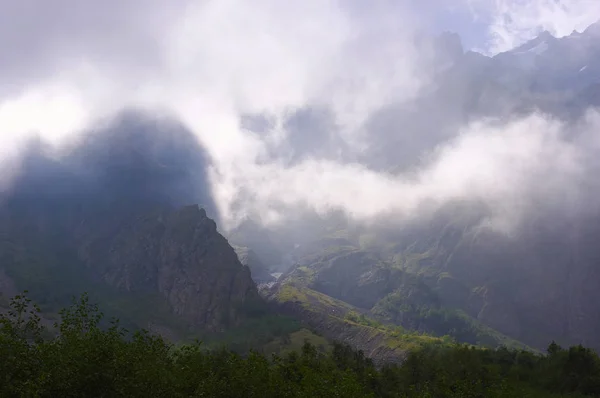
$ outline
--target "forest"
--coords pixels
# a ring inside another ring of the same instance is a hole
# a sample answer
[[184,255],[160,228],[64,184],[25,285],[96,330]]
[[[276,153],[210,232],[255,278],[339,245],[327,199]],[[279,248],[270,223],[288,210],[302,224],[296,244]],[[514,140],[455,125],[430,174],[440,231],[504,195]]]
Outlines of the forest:
[[593,350],[579,346],[563,348],[552,341],[545,355],[505,348],[487,349],[456,343],[444,347],[424,348],[410,352],[402,363],[377,366],[362,352],[336,342],[326,354],[307,342],[299,351],[268,357],[260,352],[236,353],[224,347],[209,349],[199,341],[192,344],[175,345],[146,331],[127,331],[114,318],[106,328],[102,312],[85,294],[61,311],[59,320],[50,329],[40,321],[38,308],[25,293],[11,298],[10,311],[0,316],[0,396],[5,397],[358,397],[572,397],[595,396],[600,395],[600,358]]

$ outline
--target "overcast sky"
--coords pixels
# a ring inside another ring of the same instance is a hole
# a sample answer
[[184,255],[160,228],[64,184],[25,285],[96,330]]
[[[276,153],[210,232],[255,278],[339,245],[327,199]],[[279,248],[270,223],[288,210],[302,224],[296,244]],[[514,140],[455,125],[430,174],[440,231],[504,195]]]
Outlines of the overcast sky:
[[[162,102],[166,95],[179,95],[190,87],[190,79],[202,85],[204,81],[218,79],[254,92],[260,87],[265,96],[280,95],[276,93],[265,94],[265,84],[293,86],[291,79],[304,79],[325,61],[335,68],[334,61],[351,59],[357,68],[372,71],[372,67],[358,64],[369,51],[385,46],[399,58],[410,50],[402,47],[405,35],[416,30],[433,32],[454,31],[461,35],[466,48],[491,53],[507,50],[534,36],[539,29],[547,29],[559,36],[583,29],[600,17],[600,2],[593,0],[375,0],[313,0],[283,3],[276,0],[203,0],[199,1],[181,0],[0,0],[0,127],[14,134],[43,127],[47,135],[57,135],[80,126],[89,115],[131,102]],[[302,98],[308,89],[303,81],[302,88],[285,94]],[[312,85],[322,84],[311,75]]]
[[[453,168],[434,165],[421,176],[426,182],[408,195],[406,182],[391,182],[384,176],[371,174],[361,166],[306,162],[293,170],[282,169],[276,164],[257,166],[257,159],[263,155],[268,142],[240,129],[239,115],[264,111],[275,116],[275,126],[268,139],[276,142],[284,133],[278,130],[277,117],[291,109],[322,104],[332,110],[341,135],[351,144],[361,146],[361,126],[368,116],[392,101],[410,101],[425,83],[419,58],[423,50],[410,39],[415,32],[458,31],[467,47],[490,55],[505,51],[533,37],[542,28],[561,36],[586,27],[600,17],[600,0],[311,0],[295,1],[265,0],[0,0],[0,145],[5,156],[20,139],[36,132],[52,142],[81,130],[94,120],[128,106],[162,109],[172,113],[195,132],[217,162],[216,192],[225,208],[242,180],[258,185],[266,201],[275,197],[285,202],[335,205],[355,209],[365,202],[381,202],[380,190],[393,184],[395,195],[413,198],[414,203],[441,194],[430,187],[437,182],[451,183],[444,176]],[[341,187],[350,175],[356,175],[358,169],[364,173],[374,190],[360,198]],[[271,184],[260,185],[266,174],[276,180],[297,182],[288,192],[280,192]],[[307,196],[302,191],[315,183],[306,179],[316,174],[324,176],[316,185],[322,187]],[[476,137],[451,144],[459,148],[480,143]],[[444,192],[458,192],[469,180],[453,181],[457,183]],[[370,208],[374,212],[393,205],[393,197],[386,202]],[[441,158],[459,160],[453,153],[441,151]],[[532,145],[543,145],[540,137],[533,137]],[[469,165],[453,162],[453,166],[469,169]],[[343,192],[345,197],[331,190],[331,186]],[[541,122],[536,119],[517,126]]]

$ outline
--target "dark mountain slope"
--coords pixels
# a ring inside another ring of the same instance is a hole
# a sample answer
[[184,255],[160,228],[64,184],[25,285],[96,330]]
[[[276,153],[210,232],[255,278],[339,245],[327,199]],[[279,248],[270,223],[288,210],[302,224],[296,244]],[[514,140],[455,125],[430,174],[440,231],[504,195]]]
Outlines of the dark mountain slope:
[[[296,263],[273,288],[274,292],[289,284],[299,289],[311,289],[354,306],[376,318],[406,327],[440,335],[448,334],[462,341],[490,345],[507,342],[506,336],[541,350],[554,339],[562,345],[584,344],[600,350],[598,335],[600,312],[597,289],[600,284],[600,252],[597,243],[600,239],[600,211],[589,208],[584,212],[572,214],[539,212],[531,215],[520,227],[508,234],[486,226],[484,209],[478,212],[475,204],[452,204],[427,219],[421,219],[401,228],[367,229],[356,239],[350,233],[345,244],[339,247],[328,235],[315,239],[331,245],[310,255],[300,256]],[[362,236],[369,237],[370,245],[361,249]]]
[[40,143],[33,143],[24,156],[21,172],[0,207],[0,266],[15,282],[19,289],[27,289],[51,309],[66,302],[71,295],[87,290],[104,301],[114,302],[115,311],[143,325],[173,320],[184,329],[217,331],[241,323],[255,307],[262,305],[248,268],[241,264],[232,248],[203,209],[181,204],[201,202],[216,214],[205,174],[208,160],[192,134],[168,121],[157,121],[137,113],[124,113],[103,128],[86,134],[63,156],[54,156]]

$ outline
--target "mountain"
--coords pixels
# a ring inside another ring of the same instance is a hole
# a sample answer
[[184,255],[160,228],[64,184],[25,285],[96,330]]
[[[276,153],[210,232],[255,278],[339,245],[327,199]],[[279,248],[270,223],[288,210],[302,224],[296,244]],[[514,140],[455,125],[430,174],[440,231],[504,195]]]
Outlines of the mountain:
[[[257,283],[268,296],[277,279],[271,272],[293,263],[294,259],[319,250],[327,245],[311,241],[313,234],[337,218],[319,222],[315,214],[304,214],[286,227],[287,234],[283,240],[271,235],[259,224],[248,220],[238,228],[234,247],[218,232],[216,223],[207,213],[216,211],[205,174],[209,161],[191,133],[171,121],[129,111],[83,135],[59,152],[33,140],[23,153],[19,173],[0,201],[0,309],[7,306],[9,297],[24,289],[41,306],[43,323],[50,326],[59,318],[58,309],[68,305],[72,297],[86,292],[111,317],[117,317],[129,329],[145,328],[179,342],[201,337],[209,346],[223,343],[238,351],[263,348],[270,352],[282,352],[299,339],[308,338],[316,342],[339,340],[364,349],[380,363],[403,360],[411,347],[448,344],[447,340],[412,334],[355,317],[356,308],[339,300],[337,305],[345,312],[343,318],[328,318],[328,305],[310,311],[310,319],[285,303],[269,299],[267,303],[258,293]],[[293,248],[298,252],[293,256],[283,256],[281,251]],[[238,243],[258,245],[257,252]]]
[[545,93],[561,91],[578,92],[598,82],[598,72],[600,72],[600,50],[598,24],[594,24],[581,33],[575,31],[571,35],[560,38],[556,38],[548,32],[544,32],[534,39],[510,51],[495,56],[494,60],[497,64],[505,69],[502,79],[509,79],[509,73],[527,75],[530,90],[539,93]]
[[[386,223],[364,225],[349,220],[345,223],[324,216],[310,228],[304,227],[311,239],[303,240],[288,232],[289,225],[262,229],[262,235],[278,238],[261,241],[261,251],[276,247],[293,260],[292,265],[265,294],[269,300],[280,303],[323,333],[337,329],[335,322],[349,322],[348,314],[357,314],[370,322],[441,336],[448,335],[459,341],[486,346],[508,345],[542,350],[553,340],[563,345],[583,344],[599,350],[600,308],[596,286],[600,285],[600,248],[600,208],[597,204],[595,183],[591,183],[574,193],[581,202],[576,208],[563,209],[540,197],[540,205],[525,214],[522,224],[509,234],[491,227],[488,222],[489,208],[475,201],[457,201],[448,203],[433,214],[397,226],[391,219]],[[600,104],[600,22],[584,30],[559,39],[546,32],[519,47],[492,57],[461,50],[452,35],[444,35],[434,42],[441,53],[431,61],[439,63],[431,83],[411,107],[395,103],[374,115],[367,123],[372,145],[362,154],[361,161],[374,169],[395,173],[410,170],[428,150],[456,135],[459,129],[470,121],[486,117],[502,121],[539,110],[561,120],[568,126],[576,126],[585,111]],[[236,239],[244,240],[244,228],[235,231]],[[361,341],[367,351],[373,348]]]
[[234,249],[237,255],[239,260],[244,266],[249,268],[251,272],[253,280],[258,284],[264,283],[268,283],[274,281],[274,278],[269,271],[268,267],[264,265],[260,258],[253,250],[246,247],[234,246]]
[[234,250],[220,233],[205,209],[184,203],[201,203],[214,215],[216,211],[205,174],[208,159],[192,134],[169,120],[153,119],[141,113],[125,112],[99,129],[86,133],[65,152],[57,155],[39,142],[32,142],[23,157],[20,173],[0,203],[0,271],[20,290],[27,289],[48,313],[68,303],[71,296],[87,291],[113,313],[134,326],[160,328],[182,336],[191,331],[219,331],[240,325],[263,305],[248,268],[240,263]]
[[564,345],[584,344],[600,351],[599,327],[600,309],[596,288],[600,282],[600,251],[596,243],[600,237],[600,209],[574,214],[537,214],[510,235],[486,226],[486,209],[474,203],[451,203],[426,219],[420,219],[402,227],[357,227],[317,236],[306,252],[296,251],[294,265],[286,272],[264,293],[269,300],[278,302],[323,333],[334,328],[327,322],[314,320],[325,315],[344,320],[349,313],[355,313],[372,322],[414,330],[437,336],[447,335],[462,342],[493,347],[503,345],[543,350],[552,340]]
[[408,105],[404,102],[390,104],[372,115],[367,122],[369,133],[369,148],[360,154],[360,162],[376,170],[393,171],[409,170],[421,161],[422,156],[449,138],[457,135],[462,127],[472,121],[488,118],[504,120],[529,114],[537,110],[574,123],[591,106],[600,106],[597,89],[600,82],[600,21],[582,32],[577,32],[565,37],[557,38],[546,32],[514,49],[491,57],[471,51],[463,51],[455,35],[445,34],[423,46],[434,50],[430,68],[433,72],[423,78],[424,88],[419,96]]
[[472,316],[453,305],[436,286],[418,272],[383,257],[384,250],[361,249],[359,243],[346,240],[344,245],[340,246],[340,241],[324,240],[324,247],[300,258],[296,266],[280,277],[267,296],[288,308],[303,311],[309,322],[315,315],[307,315],[307,311],[330,314],[343,319],[354,316],[369,323],[385,325],[389,328],[399,327],[404,330],[414,331],[439,336],[449,336],[461,342],[492,347],[503,345],[517,347],[526,346],[487,326]]
[[[490,347],[507,346],[534,351],[544,349],[553,339],[563,345],[584,344],[600,351],[600,303],[596,292],[599,281],[600,208],[596,204],[594,186],[582,188],[583,207],[569,212],[554,212],[550,205],[533,208],[511,235],[486,225],[489,209],[475,201],[452,201],[432,214],[398,226],[390,219],[377,225],[356,223],[338,211],[324,216],[306,208],[289,213],[286,222],[269,227],[250,216],[224,237],[218,230],[219,216],[206,173],[211,161],[192,133],[174,121],[129,110],[87,132],[58,152],[33,140],[23,153],[19,171],[0,201],[0,288],[5,297],[26,288],[42,307],[45,321],[50,323],[73,296],[85,291],[133,328],[145,327],[179,341],[195,336],[220,335],[225,342],[244,341],[244,349],[268,346],[274,353],[286,348],[288,340],[308,337],[316,341],[339,340],[361,349],[379,363],[404,361],[409,350],[430,346],[446,346],[453,341]],[[516,49],[491,57],[464,50],[457,35],[447,34],[425,43],[431,80],[411,107],[394,103],[374,114],[365,126],[372,134],[369,146],[355,159],[376,170],[397,173],[413,168],[422,154],[453,136],[468,122],[486,117],[502,120],[539,110],[574,124],[588,107],[600,104],[600,24],[594,26],[560,39],[546,32]],[[303,130],[330,126],[330,113],[308,109],[291,116],[292,144],[286,164],[294,164],[310,156],[313,144],[326,149],[337,144],[328,138],[316,142]],[[398,134],[396,126],[402,126],[408,133]],[[256,134],[261,124],[254,119]]]

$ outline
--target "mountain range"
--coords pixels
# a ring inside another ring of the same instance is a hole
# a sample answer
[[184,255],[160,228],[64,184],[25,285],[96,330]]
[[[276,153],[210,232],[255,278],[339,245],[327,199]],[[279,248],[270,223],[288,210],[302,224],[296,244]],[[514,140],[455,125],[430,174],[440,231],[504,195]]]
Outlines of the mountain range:
[[[446,343],[449,339],[485,346],[509,345],[538,351],[554,340],[565,345],[581,343],[600,350],[600,302],[596,288],[600,285],[600,207],[591,200],[588,207],[572,213],[530,215],[512,236],[481,225],[488,215],[485,206],[475,201],[451,201],[432,214],[403,225],[363,225],[338,212],[324,217],[308,210],[281,226],[267,227],[251,217],[230,231],[219,231],[219,213],[207,174],[211,160],[193,134],[176,121],[128,109],[100,128],[92,129],[59,153],[33,139],[21,155],[19,172],[0,199],[0,285],[4,298],[25,289],[41,304],[44,316],[49,322],[70,298],[85,291],[133,328],[147,328],[176,340],[231,331],[275,315],[281,320],[299,322],[311,335],[345,341],[382,360],[400,360],[411,346]],[[464,51],[456,35],[446,34],[434,40],[433,79],[413,105],[391,104],[366,122],[372,134],[369,148],[356,159],[376,170],[401,172],[418,161],[417,155],[454,134],[468,122],[485,117],[503,120],[537,110],[573,124],[591,107],[600,106],[600,23],[560,39],[546,32],[519,47],[492,57]],[[321,130],[328,113],[299,113],[288,122],[299,133]],[[390,126],[402,125],[424,139],[412,140],[390,133]],[[278,326],[271,341],[299,330],[300,326]],[[301,161],[303,154],[298,152],[292,161]],[[593,199],[594,190],[584,193]]]
[[[295,266],[288,270],[289,261],[282,259],[268,263],[273,269],[288,269],[275,286],[270,297],[287,303],[286,292],[289,288],[314,291],[353,306],[355,310],[381,321],[440,335],[447,334],[470,343],[496,345],[511,340],[542,350],[552,339],[564,344],[583,344],[599,349],[597,334],[600,311],[595,289],[600,283],[598,278],[600,209],[593,199],[597,193],[592,182],[577,193],[584,204],[574,210],[541,205],[525,217],[519,228],[510,235],[484,225],[489,210],[479,201],[456,200],[448,203],[433,214],[401,227],[391,225],[367,226],[347,220],[344,226],[336,216],[311,228],[297,225],[309,238],[292,237],[290,224],[265,230],[248,220],[230,235],[234,242],[249,236],[265,236],[256,244],[255,251],[271,256],[279,249],[293,258]],[[513,50],[491,57],[463,50],[456,35],[444,34],[433,43],[439,50],[439,67],[430,86],[409,110],[402,104],[391,106],[372,118],[371,146],[362,159],[373,168],[400,172],[414,165],[421,153],[455,134],[467,123],[484,118],[502,121],[539,111],[575,127],[587,110],[600,105],[600,22],[583,31],[558,39],[547,32]],[[390,126],[402,126],[413,134],[392,135]],[[297,294],[291,301],[299,306],[305,305]],[[405,138],[416,136],[425,138],[416,140]]]

